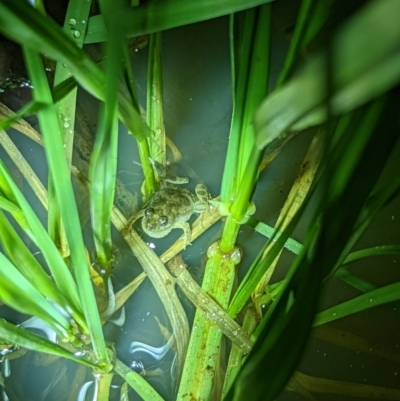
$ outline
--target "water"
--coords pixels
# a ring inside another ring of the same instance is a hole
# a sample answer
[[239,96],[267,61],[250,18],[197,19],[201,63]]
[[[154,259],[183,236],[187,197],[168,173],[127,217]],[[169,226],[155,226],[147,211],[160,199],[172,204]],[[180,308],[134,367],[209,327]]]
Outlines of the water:
[[[171,173],[190,177],[188,187],[193,190],[196,184],[205,183],[213,196],[218,196],[228,138],[232,106],[227,17],[163,32],[163,50],[165,121],[167,134],[180,150],[183,160],[171,166]],[[125,323],[121,326],[110,321],[104,329],[108,339],[115,343],[117,355],[125,364],[142,373],[165,399],[172,399],[175,386],[174,355],[167,336],[161,334],[158,322],[171,331],[164,309],[150,282],[146,280],[125,305]],[[316,331],[310,341],[299,369],[302,373],[329,379],[400,388],[397,364],[372,352],[361,352],[356,347],[348,349]],[[71,399],[76,399],[87,389],[86,401],[95,389],[93,373],[72,363],[44,358],[30,352],[20,359],[11,361],[11,375],[5,383],[10,399],[41,400],[65,399],[65,389],[74,383],[70,391]],[[254,198],[257,208],[255,217],[271,225],[275,222],[311,138],[306,135],[295,139],[262,175]],[[370,342],[372,351],[383,344],[399,355],[399,340],[400,320],[392,305],[384,305],[329,324],[341,333],[335,332],[331,338],[340,338],[344,331],[353,333]],[[378,244],[396,243],[400,237],[399,213],[400,203],[396,201],[383,210],[357,246],[361,248]],[[118,160],[118,177],[132,193],[139,191],[142,180],[141,169],[134,139],[121,131]],[[350,270],[378,286],[400,280],[399,258],[392,256],[357,262]],[[117,263],[113,273],[113,282],[116,292],[141,272],[141,267],[119,235],[115,233]],[[201,280],[206,251],[218,234],[219,223],[184,251],[184,257],[197,279]],[[247,226],[240,230],[238,244],[243,251],[243,259],[239,269],[239,277],[243,277],[245,271],[265,240]],[[47,172],[41,147],[28,140],[22,139],[20,134],[14,133],[13,138],[45,184],[47,180]],[[334,278],[327,284],[320,306],[321,310],[356,296],[358,292]],[[138,87],[139,100],[145,105],[147,49],[132,52],[131,56]],[[272,72],[279,70],[283,52],[287,42],[283,31],[290,23],[286,21],[287,15],[280,9],[283,21],[274,26],[276,38],[274,43]],[[161,253],[181,235],[181,231],[175,230],[164,239],[151,239],[142,234],[143,239],[151,244],[157,254]],[[97,119],[98,105],[90,96],[80,91],[79,100],[93,125]],[[294,256],[285,251],[273,277],[273,281],[282,280]],[[46,213],[22,178],[19,183],[46,225]],[[382,186],[389,176],[399,171],[400,146],[382,177]],[[307,215],[294,233],[294,238],[301,241],[308,223]],[[345,395],[321,394],[324,400],[347,400],[354,399]],[[88,221],[87,201],[79,199],[83,220]],[[289,400],[301,399],[296,393],[286,392],[278,399]],[[195,309],[189,302],[183,299],[185,310],[192,317]],[[117,399],[121,381],[116,377],[112,394]],[[17,176],[12,163],[2,152],[1,157]],[[87,245],[91,244],[90,231],[85,230]],[[15,321],[22,321],[25,317],[17,316]],[[139,399],[131,394],[130,400]],[[5,93],[0,99],[5,102]]]

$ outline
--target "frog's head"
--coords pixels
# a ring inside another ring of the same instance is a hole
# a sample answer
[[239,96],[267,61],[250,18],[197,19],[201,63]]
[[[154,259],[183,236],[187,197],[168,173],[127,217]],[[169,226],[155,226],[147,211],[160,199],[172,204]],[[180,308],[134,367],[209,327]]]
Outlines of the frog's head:
[[153,237],[158,238],[162,237],[169,233],[172,227],[173,222],[169,221],[168,217],[164,215],[159,214],[154,208],[150,207],[145,210],[144,215],[142,222],[142,226],[144,231],[149,235]]

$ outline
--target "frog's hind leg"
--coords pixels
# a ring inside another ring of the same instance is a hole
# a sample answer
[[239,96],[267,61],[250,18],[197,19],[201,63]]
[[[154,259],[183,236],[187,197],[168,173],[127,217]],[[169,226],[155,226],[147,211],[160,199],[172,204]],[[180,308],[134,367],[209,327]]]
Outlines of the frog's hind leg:
[[149,156],[149,160],[153,166],[161,180],[164,182],[166,182],[174,184],[185,184],[189,182],[189,180],[187,177],[169,176],[167,175],[167,171],[166,166],[163,165],[150,157]]
[[194,209],[196,213],[200,213],[200,224],[202,228],[204,228],[203,223],[203,213],[207,211],[210,215],[209,206],[209,200],[211,197],[209,192],[204,184],[198,184],[195,189],[196,194],[197,198],[198,198],[196,202],[195,201]]
[[204,184],[197,184],[195,188],[195,193],[199,200],[196,204],[196,212],[201,213],[209,209],[209,199],[211,198],[210,194],[208,190]]

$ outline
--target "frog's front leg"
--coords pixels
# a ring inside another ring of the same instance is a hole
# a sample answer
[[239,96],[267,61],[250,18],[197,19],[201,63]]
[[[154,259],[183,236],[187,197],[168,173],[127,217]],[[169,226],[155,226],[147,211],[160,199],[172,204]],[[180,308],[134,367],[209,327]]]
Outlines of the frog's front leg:
[[191,241],[191,230],[189,222],[181,221],[180,222],[176,222],[173,227],[174,228],[181,228],[184,232],[184,249],[186,249],[186,245],[191,245],[190,239]]
[[141,210],[128,219],[128,220],[126,224],[121,231],[122,234],[125,235],[130,231],[132,225],[140,218],[144,216],[145,209],[141,209]]

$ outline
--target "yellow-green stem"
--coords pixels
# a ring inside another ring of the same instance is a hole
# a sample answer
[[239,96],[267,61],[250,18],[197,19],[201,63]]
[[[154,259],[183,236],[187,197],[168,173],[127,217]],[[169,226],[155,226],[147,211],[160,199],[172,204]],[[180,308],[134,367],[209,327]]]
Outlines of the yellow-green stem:
[[239,230],[240,226],[235,219],[233,219],[232,215],[228,215],[225,222],[222,236],[220,242],[220,250],[224,253],[228,253],[233,251]]

